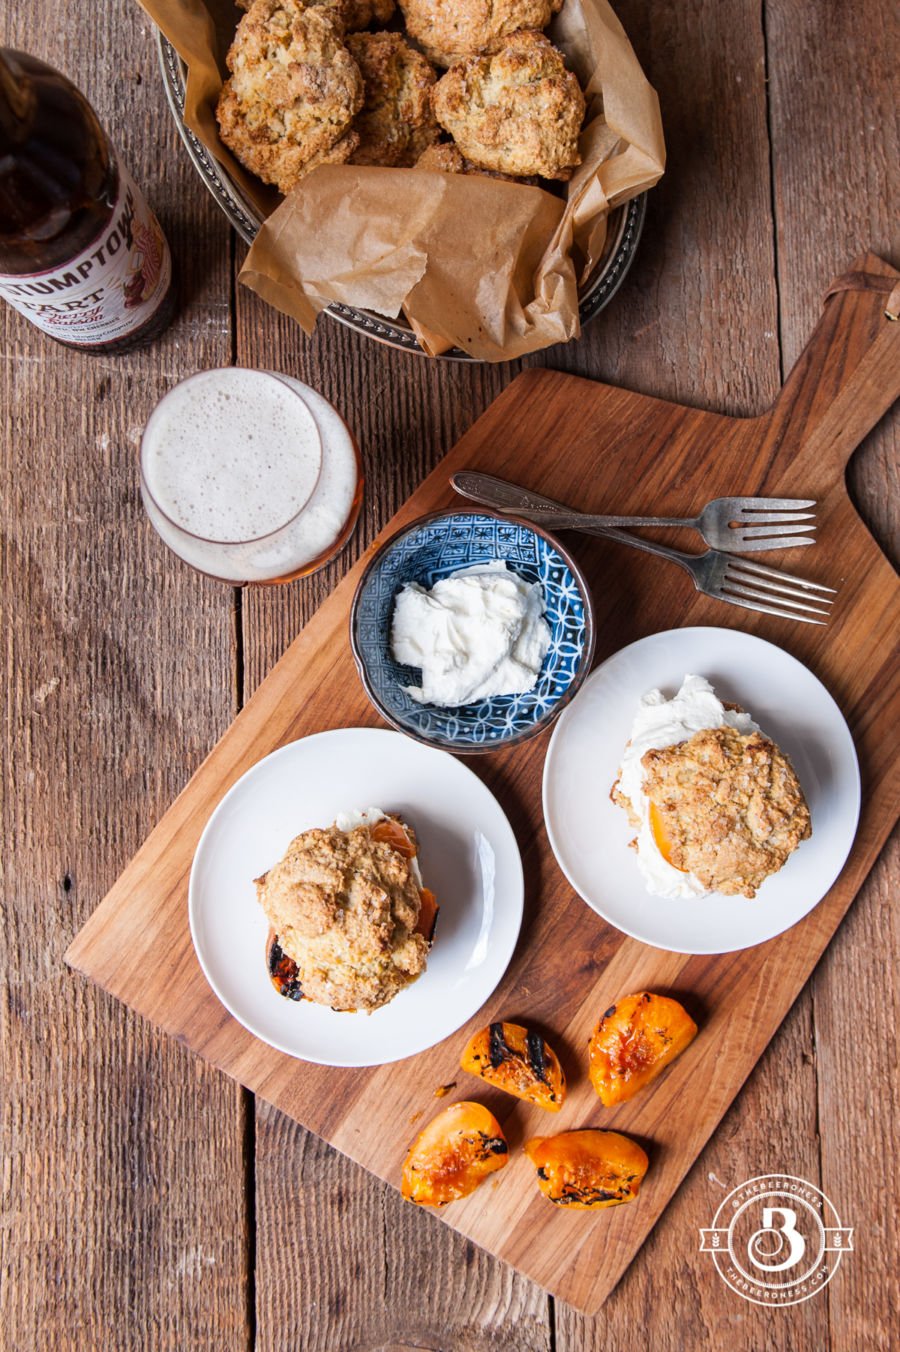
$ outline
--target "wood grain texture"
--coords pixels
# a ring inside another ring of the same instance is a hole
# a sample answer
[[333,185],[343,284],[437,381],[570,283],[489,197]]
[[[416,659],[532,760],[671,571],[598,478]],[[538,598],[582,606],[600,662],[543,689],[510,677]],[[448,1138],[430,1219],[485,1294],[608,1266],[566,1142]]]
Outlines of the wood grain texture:
[[[137,6],[95,7],[77,32],[63,4],[44,5],[39,25],[28,7],[4,7],[0,42],[32,50],[71,75],[94,103],[139,181],[147,185],[178,257],[196,248],[203,265],[187,279],[184,313],[169,334],[148,353],[91,359],[59,347],[5,306],[0,307],[0,475],[0,573],[4,735],[0,758],[0,816],[4,843],[0,935],[0,1105],[3,1163],[0,1208],[0,1342],[8,1352],[31,1352],[40,1347],[142,1350],[200,1348],[211,1326],[229,1348],[246,1346],[248,1331],[242,1091],[97,990],[74,984],[61,959],[68,940],[233,714],[231,614],[220,592],[184,571],[173,571],[144,517],[137,488],[136,446],[143,420],[162,391],[185,371],[186,354],[202,365],[229,360],[228,234],[213,205],[198,193],[169,121],[162,122],[154,58]],[[123,55],[115,81],[98,75],[97,50]]]
[[[266,1205],[274,1209],[271,1219],[260,1214],[258,1253],[266,1262],[265,1279],[259,1283],[259,1347],[301,1348],[306,1352],[333,1352],[337,1348],[365,1352],[454,1349],[460,1352],[549,1352],[550,1338],[546,1296],[538,1288],[467,1240],[402,1202],[396,1191],[371,1178],[361,1181],[358,1167],[274,1108],[260,1102],[257,1117],[257,1171]],[[285,1300],[285,1292],[297,1293],[299,1299]]]
[[[79,991],[58,962],[65,940],[225,723],[237,679],[251,692],[372,534],[519,367],[454,369],[383,350],[324,320],[312,342],[241,289],[237,299],[238,361],[268,363],[313,380],[366,430],[371,510],[352,548],[326,572],[289,588],[244,594],[243,622],[228,593],[195,581],[145,531],[134,496],[126,519],[92,475],[123,472],[113,450],[98,456],[69,489],[33,488],[42,470],[62,486],[86,443],[72,416],[97,389],[89,427],[112,441],[133,430],[167,383],[228,356],[229,288],[220,260],[226,231],[171,132],[149,27],[131,5],[83,8],[76,26],[60,0],[43,0],[0,15],[0,38],[50,59],[80,79],[154,197],[184,269],[189,306],[162,353],[104,362],[115,394],[83,374],[95,366],[59,350],[1,311],[6,759],[3,764],[4,910],[2,1068],[5,1163],[0,1231],[0,1325],[4,1347],[238,1347],[240,1222],[222,1197],[235,1182],[242,1135],[232,1087],[96,993]],[[653,195],[645,240],[622,294],[579,343],[528,359],[740,415],[761,411],[778,391],[779,335],[790,367],[817,317],[823,285],[864,246],[900,263],[896,226],[895,11],[889,0],[854,7],[767,0],[761,10],[730,0],[691,0],[673,9],[627,0],[616,6],[661,97],[670,153],[668,175]],[[635,1263],[595,1321],[555,1303],[559,1349],[846,1349],[889,1345],[900,1262],[893,1216],[898,1191],[888,1130],[896,1056],[897,844],[881,858],[817,971]],[[258,1346],[338,1349],[400,1346],[491,1347],[500,1335],[531,1350],[542,1293],[478,1250],[477,1295],[465,1336],[469,1244],[401,1202],[379,1182],[263,1104],[257,1121],[257,1246],[241,1260],[258,1293]],[[821,1299],[768,1318],[727,1291],[696,1250],[696,1226],[707,1222],[720,1187],[783,1163],[819,1182],[809,1144],[819,1144],[836,1198],[879,1159],[879,1186],[854,1192],[845,1219],[858,1223],[858,1253],[828,1289],[829,1326],[820,1325]],[[899,538],[896,420],[874,433],[850,468],[851,492],[884,547]],[[101,537],[59,520],[58,495],[87,498],[100,507]],[[42,561],[38,581],[24,589],[9,540],[27,539]],[[774,226],[766,186],[765,88],[771,138]],[[845,1016],[862,992],[878,992],[863,1023]],[[323,1204],[291,1209],[308,1174]],[[76,624],[58,639],[42,612],[74,615]],[[384,1282],[354,1270],[376,1250]],[[211,1226],[220,1238],[212,1265],[203,1241]],[[123,569],[130,577],[124,602],[112,582]],[[71,890],[55,889],[74,856]],[[111,644],[91,654],[97,631]]]
[[[694,4],[665,10],[644,0],[628,0],[616,7],[660,95],[668,147],[668,173],[650,198],[644,242],[632,272],[611,309],[586,329],[581,341],[502,368],[428,364],[404,354],[385,351],[323,320],[311,342],[242,287],[237,292],[238,360],[299,373],[358,418],[368,477],[366,513],[356,539],[344,558],[285,597],[262,590],[244,596],[245,690],[250,695],[347,566],[413,488],[520,368],[545,365],[591,375],[669,398],[682,398],[745,415],[759,412],[775,399],[780,382],[761,22],[746,23],[740,3]],[[657,1264],[639,1263],[605,1308],[602,1324],[573,1312],[565,1323],[566,1345],[627,1347],[639,1328],[654,1347],[672,1325],[672,1291],[656,1300],[653,1279]],[[257,1281],[260,1338],[277,1340],[284,1242],[278,1227],[264,1221],[296,1172],[299,1146],[284,1153],[259,1150],[257,1157]],[[693,1235],[677,1220],[654,1235],[654,1252],[668,1266],[697,1268],[694,1280],[673,1295],[678,1329],[699,1317],[693,1292],[705,1282],[707,1305],[731,1298],[709,1279],[704,1257],[692,1253]],[[333,1170],[342,1188],[384,1191],[395,1262],[416,1263],[423,1218],[365,1173],[327,1151],[319,1166]],[[425,1329],[434,1286],[466,1303],[468,1268],[459,1261],[459,1240],[439,1229],[431,1244],[456,1255],[454,1262],[441,1262],[440,1281],[419,1290],[417,1308]],[[307,1266],[318,1259],[315,1288],[354,1290],[353,1274],[328,1245],[308,1244],[308,1232],[298,1228],[294,1248]],[[781,1095],[779,1116],[808,1125],[808,1101]],[[258,1140],[271,1130],[272,1113],[264,1107],[257,1125]],[[564,1305],[557,1303],[557,1337],[563,1338]],[[361,1326],[374,1316],[359,1297]],[[296,1127],[287,1136],[291,1143],[303,1138]],[[746,220],[760,221],[760,229],[746,230]],[[729,264],[710,267],[710,259],[729,259]],[[777,1059],[769,1078],[778,1081]]]
[[[794,361],[815,306],[815,289],[861,247],[871,247],[895,264],[900,263],[900,228],[896,208],[900,184],[900,133],[895,100],[898,11],[889,0],[875,0],[865,6],[865,21],[843,6],[825,5],[813,12],[797,0],[766,0],[769,43],[779,58],[771,63],[770,96],[782,344],[785,362]],[[900,1000],[896,904],[898,853],[896,839],[880,859],[809,986],[813,999],[821,1185],[841,1212],[853,1217],[859,1256],[828,1289],[829,1335],[834,1349],[888,1346],[893,1312],[900,1308],[898,1241],[881,1200],[858,1186],[854,1161],[881,1159],[883,1197],[900,1196],[900,1167],[885,1138],[889,1123],[897,1121],[898,1007]],[[884,421],[850,462],[848,477],[851,494],[880,543],[897,564],[900,535],[900,427],[895,417]],[[878,991],[869,1020],[848,1019],[855,991]]]
[[[659,6],[632,3],[618,7],[640,58],[660,96],[668,153],[667,174],[651,195],[645,241],[624,294],[585,336],[586,355],[579,360],[579,348],[554,353],[553,364],[604,376],[628,387],[750,417],[772,404],[781,383],[768,134],[763,14],[740,4]],[[674,1352],[731,1347],[742,1352],[768,1347],[794,1352],[818,1352],[827,1347],[828,1322],[815,1301],[781,1315],[777,1325],[766,1311],[734,1297],[710,1270],[708,1256],[700,1253],[697,1232],[713,1215],[724,1188],[787,1162],[806,1177],[818,1182],[812,1001],[807,988],[800,997],[633,1264],[596,1318],[555,1301],[555,1335],[558,1352]],[[804,342],[820,314],[817,293],[804,330]]]
[[[867,790],[856,845],[840,882],[802,925],[760,949],[709,960],[662,954],[628,941],[576,906],[549,857],[540,817],[541,746],[536,742],[477,761],[476,768],[498,794],[517,832],[532,893],[519,949],[502,984],[471,1026],[523,1005],[571,1048],[583,1046],[600,1004],[625,989],[658,988],[689,992],[705,1012],[705,1034],[651,1094],[605,1117],[653,1144],[653,1180],[637,1207],[622,1208],[573,1234],[569,1217],[550,1210],[533,1189],[523,1156],[512,1159],[503,1189],[455,1204],[447,1222],[578,1306],[595,1311],[618,1279],[796,997],[894,822],[900,786],[884,737],[900,695],[880,638],[900,614],[899,590],[889,566],[851,509],[836,465],[806,463],[801,450],[843,382],[852,379],[886,324],[876,296],[847,293],[833,300],[770,417],[734,420],[535,370],[507,390],[393,520],[392,529],[449,500],[446,475],[464,464],[509,476],[523,459],[531,462],[553,428],[570,450],[565,460],[535,470],[549,493],[565,500],[591,461],[598,498],[606,494],[615,510],[631,510],[639,491],[682,512],[699,489],[720,493],[740,475],[748,491],[799,491],[797,465],[821,505],[820,572],[841,542],[842,593],[828,629],[812,629],[741,612],[742,628],[770,635],[822,676],[841,704],[857,739]],[[313,729],[374,721],[355,682],[346,642],[346,620],[357,564],[283,657],[73,944],[68,957],[75,966],[389,1182],[397,1180],[410,1113],[421,1106],[422,1083],[442,1083],[455,1068],[449,1043],[397,1066],[357,1072],[299,1066],[244,1034],[198,980],[182,906],[194,844],[213,804],[247,766],[277,745]],[[600,540],[578,551],[596,598],[600,657],[620,643],[625,623],[630,638],[665,627],[678,592]],[[686,623],[732,623],[731,613],[702,597],[683,601]],[[569,1120],[587,1120],[595,1104],[584,1082],[572,1092]],[[503,1111],[517,1134],[539,1130],[535,1109]],[[140,914],[143,928],[123,960],[119,936]],[[609,434],[616,451],[596,452],[599,427]]]
[[[296,1346],[316,1352],[340,1348],[458,1348],[462,1352],[538,1352],[549,1345],[550,1323],[547,1299],[540,1289],[447,1227],[435,1227],[384,1184],[260,1101],[257,1111],[255,1172],[257,1330],[260,1350]],[[394,511],[511,378],[513,367],[429,363],[414,355],[390,351],[337,324],[323,319],[311,341],[242,286],[237,293],[238,362],[292,373],[327,395],[351,422],[363,452],[367,490],[359,530],[342,555],[320,573],[291,588],[244,590],[243,619],[243,697],[249,698],[301,628]],[[285,1313],[284,1289],[316,1293]],[[295,1196],[299,1180],[304,1205],[285,1207],[286,1200]]]

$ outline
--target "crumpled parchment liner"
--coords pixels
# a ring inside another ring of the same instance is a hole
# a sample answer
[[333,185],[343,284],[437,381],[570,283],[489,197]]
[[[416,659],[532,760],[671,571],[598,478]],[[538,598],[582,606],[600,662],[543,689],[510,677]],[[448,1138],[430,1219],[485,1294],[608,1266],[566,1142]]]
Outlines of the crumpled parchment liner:
[[607,0],[566,0],[548,31],[587,90],[588,114],[580,142],[582,162],[560,197],[533,187],[481,177],[343,165],[321,166],[283,198],[242,169],[218,139],[214,109],[225,71],[224,59],[239,13],[227,0],[140,0],[189,67],[184,120],[265,218],[239,279],[311,332],[320,311],[334,301],[394,318],[404,313],[426,351],[433,355],[455,346],[482,360],[508,360],[580,335],[577,288],[603,252],[608,211],[655,184],[664,170],[665,152],[658,100]]

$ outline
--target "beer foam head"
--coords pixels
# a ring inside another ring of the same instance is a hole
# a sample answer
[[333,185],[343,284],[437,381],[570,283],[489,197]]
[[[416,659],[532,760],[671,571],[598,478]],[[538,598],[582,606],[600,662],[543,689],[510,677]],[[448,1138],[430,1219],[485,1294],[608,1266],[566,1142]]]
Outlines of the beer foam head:
[[322,441],[317,423],[304,399],[284,381],[266,372],[223,367],[196,375],[174,387],[152,413],[142,441],[142,471],[147,489],[163,513],[182,530],[208,541],[227,542],[253,541],[279,530],[303,511],[316,490],[322,467]]

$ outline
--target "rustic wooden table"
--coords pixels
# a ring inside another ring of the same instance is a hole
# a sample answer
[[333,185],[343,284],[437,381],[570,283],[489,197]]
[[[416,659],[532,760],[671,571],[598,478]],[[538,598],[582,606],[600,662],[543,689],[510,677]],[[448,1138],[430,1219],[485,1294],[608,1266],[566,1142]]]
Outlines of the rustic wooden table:
[[[663,1219],[598,1319],[588,1321],[445,1228],[64,969],[64,948],[146,834],[335,580],[425,473],[520,368],[438,364],[386,350],[324,319],[312,341],[235,284],[243,251],[187,161],[165,106],[152,29],[135,3],[72,7],[46,0],[3,12],[0,43],[29,50],[62,68],[87,92],[157,207],[180,264],[184,300],[177,324],[146,354],[90,360],[51,344],[5,307],[1,316],[4,729],[2,748],[2,1210],[0,1214],[0,1344],[14,1352],[50,1346],[83,1349],[405,1349],[588,1352],[887,1348],[897,1309],[897,991],[896,852],[882,857],[817,971]],[[554,366],[698,405],[751,415],[769,404],[815,323],[825,285],[867,247],[897,265],[896,13],[890,0],[857,6],[784,0],[691,0],[675,7],[623,0],[618,9],[661,99],[669,149],[669,172],[652,196],[644,242],[624,290],[580,342],[522,363]],[[143,516],[135,453],[145,416],[164,390],[195,369],[234,362],[286,370],[314,384],[346,413],[364,448],[369,488],[361,528],[349,552],[319,576],[280,590],[232,591],[194,575],[162,547]],[[725,1187],[777,1168],[822,1185],[856,1235],[856,1252],[821,1296],[789,1309],[769,1311],[735,1297],[696,1250]],[[850,471],[862,515],[886,547],[900,515],[895,425],[884,424],[865,442]]]

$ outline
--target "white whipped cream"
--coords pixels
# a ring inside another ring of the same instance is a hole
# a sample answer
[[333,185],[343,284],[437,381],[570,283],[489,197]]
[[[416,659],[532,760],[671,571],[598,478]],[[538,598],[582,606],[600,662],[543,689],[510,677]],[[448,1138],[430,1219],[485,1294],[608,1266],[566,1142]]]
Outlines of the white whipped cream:
[[647,750],[664,748],[689,740],[697,731],[728,726],[735,728],[743,735],[760,730],[749,714],[726,709],[705,677],[685,675],[681,688],[672,699],[666,699],[657,688],[644,695],[634,721],[630,741],[623,754],[619,784],[619,791],[629,798],[635,813],[640,819],[637,838],[637,862],[648,891],[655,895],[673,898],[697,898],[709,895],[708,889],[692,874],[678,871],[663,857],[657,845],[649,820],[649,801],[643,791],[644,769],[640,761]]
[[335,824],[342,832],[348,832],[361,826],[371,826],[386,818],[387,814],[381,809],[377,807],[371,807],[364,809],[356,809],[346,812],[338,813],[335,819]]
[[[348,832],[361,826],[372,826],[389,816],[381,808],[371,807],[364,809],[355,809],[348,812],[338,813],[335,819],[335,825],[340,831]],[[421,889],[423,885],[422,877],[417,855],[410,860],[410,866],[412,874],[417,886]]]
[[552,637],[544,616],[544,596],[540,583],[528,583],[507,568],[505,561],[497,560],[460,570],[437,582],[430,592],[414,582],[406,585],[396,598],[391,627],[391,648],[396,662],[422,669],[422,685],[404,687],[414,700],[446,707],[457,707],[500,695],[524,693],[534,688]]

